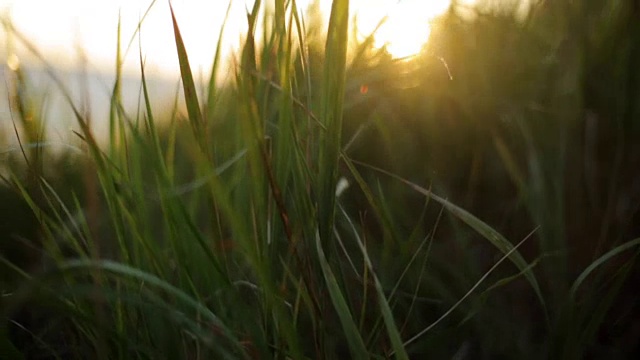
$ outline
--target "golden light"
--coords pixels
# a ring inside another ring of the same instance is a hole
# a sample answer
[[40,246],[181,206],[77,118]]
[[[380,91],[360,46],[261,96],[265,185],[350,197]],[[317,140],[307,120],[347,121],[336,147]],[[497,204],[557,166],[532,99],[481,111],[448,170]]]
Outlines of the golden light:
[[[15,26],[43,52],[51,62],[61,66],[76,67],[81,52],[96,68],[109,69],[114,68],[118,18],[121,19],[123,48],[127,45],[135,31],[137,24],[152,0],[0,0],[0,16],[9,15]],[[351,0],[351,14],[356,16],[360,36],[370,35],[384,16],[389,18],[374,35],[374,46],[385,49],[396,59],[417,54],[430,37],[430,22],[448,9],[452,0]],[[224,18],[228,0],[171,0],[194,71],[208,71],[214,55],[218,33]],[[157,2],[142,25],[141,38],[142,53],[147,62],[147,70],[163,73],[176,73],[178,65],[167,0]],[[232,10],[226,26],[223,57],[231,53],[240,43],[241,34],[246,30],[245,6],[251,4],[253,0],[232,1]],[[125,68],[138,70],[138,39],[135,39],[125,61]],[[324,17],[329,17],[331,0],[318,0]],[[299,6],[303,8],[314,0],[298,0]],[[458,3],[473,4],[477,0],[459,0]]]
[[[424,44],[428,41],[431,29],[430,21],[446,12],[451,4],[451,0],[406,0],[402,1],[378,0],[363,0],[354,2],[355,6],[354,12],[357,18],[357,24],[360,35],[364,38],[374,31],[382,19],[386,16],[386,20],[374,34],[374,46],[378,48],[385,48],[393,58],[401,58],[411,56],[419,53]],[[466,4],[472,0],[466,0]]]
[[[80,53],[85,54],[93,67],[110,69],[115,66],[118,20],[121,20],[121,47],[125,49],[135,32],[139,21],[153,0],[0,0],[0,16],[9,16],[14,26],[57,66],[76,67]],[[229,1],[193,0],[171,0],[194,71],[209,71],[215,51],[217,38]],[[136,71],[139,67],[139,43],[147,62],[148,70],[163,73],[176,72],[178,66],[168,1],[157,1],[142,24],[140,39],[134,38],[125,62],[125,68]],[[227,28],[228,32],[223,50],[227,55],[240,38],[238,34],[244,31],[246,20],[243,16],[244,3],[234,4]],[[0,29],[0,43],[3,34]]]

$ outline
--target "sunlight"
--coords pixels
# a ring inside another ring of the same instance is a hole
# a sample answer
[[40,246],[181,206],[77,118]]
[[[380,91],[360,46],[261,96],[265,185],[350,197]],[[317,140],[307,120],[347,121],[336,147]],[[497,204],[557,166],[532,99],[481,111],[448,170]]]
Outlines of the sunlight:
[[[85,56],[92,66],[102,69],[113,69],[115,62],[118,17],[122,22],[122,48],[126,47],[135,32],[138,22],[153,0],[0,0],[0,16],[10,16],[17,29],[36,44],[48,58],[59,66],[76,67],[81,56]],[[363,38],[374,31],[380,21],[387,15],[388,19],[374,35],[374,47],[385,48],[395,59],[417,54],[430,37],[430,21],[447,10],[452,0],[351,0],[351,14],[356,16],[359,33]],[[223,21],[228,1],[194,0],[172,0],[193,70],[207,72],[210,68],[215,52],[218,33]],[[125,68],[136,71],[139,67],[138,51],[146,58],[147,70],[165,74],[176,73],[178,65],[169,11],[168,0],[157,1],[142,25],[140,44],[135,37],[125,60]],[[252,0],[232,1],[233,6],[226,28],[222,57],[226,57],[239,46],[241,35],[246,29],[245,3],[251,4]],[[320,8],[326,18],[330,12],[331,0],[320,0]],[[298,0],[299,5],[303,8],[314,0]],[[457,3],[471,4],[478,0],[461,0]]]
[[[364,38],[373,32],[382,19],[387,15],[387,19],[374,34],[374,46],[378,48],[385,48],[393,58],[402,58],[411,56],[419,53],[423,46],[428,40],[431,28],[430,23],[433,19],[446,12],[451,4],[451,0],[405,0],[401,1],[370,0],[366,1],[355,1],[358,5],[354,12],[357,17],[358,33]],[[466,0],[461,3],[468,4],[476,1],[472,0]]]
[[[58,65],[72,67],[76,66],[80,54],[85,54],[92,65],[98,68],[112,68],[115,64],[118,18],[121,18],[122,49],[125,50],[135,31],[139,20],[153,0],[62,0],[52,1],[30,0],[0,0],[0,16],[9,15],[16,28],[35,44],[47,57]],[[172,4],[194,69],[208,70],[213,59],[218,33],[223,21],[228,1],[192,0],[173,0]],[[146,59],[149,70],[164,73],[175,72],[178,68],[178,60],[176,55],[168,1],[157,1],[144,22],[141,31],[142,54]],[[245,6],[236,6],[234,1],[223,53],[228,55],[232,48],[239,43],[239,35],[245,28],[242,15]],[[125,69],[139,69],[138,53],[140,49],[138,38],[134,38],[125,62]]]

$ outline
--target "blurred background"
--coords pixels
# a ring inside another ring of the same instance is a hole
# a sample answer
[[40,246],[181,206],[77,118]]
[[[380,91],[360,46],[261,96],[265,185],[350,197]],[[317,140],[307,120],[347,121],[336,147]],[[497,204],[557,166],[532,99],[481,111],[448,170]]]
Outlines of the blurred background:
[[[45,57],[50,66],[54,66],[74,95],[74,100],[84,101],[96,119],[97,133],[104,132],[111,85],[115,79],[115,69],[118,26],[122,35],[123,67],[124,77],[122,85],[126,101],[135,106],[140,86],[139,53],[143,56],[154,97],[173,99],[176,91],[179,78],[179,68],[170,25],[169,2],[143,0],[125,1],[89,0],[65,0],[53,3],[41,0],[0,0],[0,15],[7,21]],[[244,37],[247,29],[245,12],[253,5],[252,1],[175,0],[171,2],[179,21],[192,68],[200,80],[208,78],[217,43],[217,37],[222,24],[226,24],[221,53],[227,68],[233,67],[233,55]],[[375,35],[373,47],[386,49],[395,58],[417,55],[428,40],[432,20],[446,12],[451,4],[451,0],[416,1],[359,0],[350,2],[358,31],[354,44],[372,33],[383,18],[388,18]],[[42,64],[27,47],[10,33],[4,32],[0,36],[0,53],[5,62],[6,71],[19,66],[27,73],[34,88],[46,93],[42,110],[47,112],[47,126],[55,128],[58,136],[68,135],[68,126],[73,125],[65,100],[57,94]],[[326,22],[332,1],[297,0],[298,7],[313,14],[321,24]],[[477,0],[457,1],[459,9],[477,7]],[[1,101],[3,112],[8,108],[6,86]],[[139,36],[135,31],[143,18]],[[222,75],[220,83],[230,80]]]

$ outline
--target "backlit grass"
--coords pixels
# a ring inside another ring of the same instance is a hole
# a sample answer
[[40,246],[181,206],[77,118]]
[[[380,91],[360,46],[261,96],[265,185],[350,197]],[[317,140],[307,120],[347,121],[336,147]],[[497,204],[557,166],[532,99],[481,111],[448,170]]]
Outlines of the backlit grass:
[[[180,64],[181,98],[187,110],[159,114],[157,100],[150,97],[144,60],[139,53],[142,87],[137,112],[125,108],[120,89],[124,42],[119,41],[109,120],[108,144],[101,146],[85,116],[39,51],[6,22],[7,31],[43,61],[73,110],[82,147],[60,156],[47,152],[48,140],[25,74],[18,68],[8,84],[13,95],[12,117],[20,147],[2,151],[7,167],[4,184],[32,216],[33,232],[13,230],[3,240],[0,358],[147,358],[151,359],[272,358],[532,358],[630,357],[635,349],[632,320],[638,309],[628,285],[638,274],[638,175],[640,151],[633,135],[640,135],[640,70],[633,65],[640,60],[640,26],[629,14],[633,6],[539,5],[522,21],[507,7],[466,21],[451,11],[434,24],[431,39],[420,56],[399,61],[371,45],[372,38],[353,42],[348,0],[334,0],[327,29],[318,36],[319,19],[304,14],[295,1],[275,0],[271,5],[257,0],[247,12],[248,31],[232,69],[221,69],[221,58],[212,59],[212,75],[201,84],[195,79],[177,17],[167,18]],[[233,81],[221,87],[217,79],[223,71],[233,71]],[[615,97],[607,95],[608,85],[618,90]],[[597,35],[586,31],[597,25]]]

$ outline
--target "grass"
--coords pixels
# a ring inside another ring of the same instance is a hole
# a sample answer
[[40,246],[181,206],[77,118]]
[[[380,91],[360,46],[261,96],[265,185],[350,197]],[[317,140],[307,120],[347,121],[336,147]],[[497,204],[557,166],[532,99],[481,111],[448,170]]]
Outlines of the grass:
[[[37,232],[9,230],[5,246],[20,249],[2,253],[0,358],[400,358],[536,358],[631,357],[636,349],[633,325],[637,296],[629,284],[638,274],[638,208],[623,199],[640,199],[636,181],[640,150],[633,140],[638,133],[640,75],[633,65],[640,57],[639,28],[627,3],[603,8],[572,5],[540,5],[521,22],[506,8],[465,22],[452,11],[435,24],[426,52],[409,62],[392,60],[383,50],[372,49],[370,37],[361,43],[350,42],[349,1],[333,1],[327,35],[318,37],[317,19],[303,15],[295,1],[277,0],[271,10],[260,0],[247,13],[249,32],[238,54],[232,84],[217,86],[221,59],[216,55],[202,93],[194,78],[176,16],[166,20],[173,29],[186,113],[157,114],[148,90],[144,60],[139,53],[141,81],[140,110],[128,112],[120,95],[124,44],[118,29],[118,51],[111,103],[109,145],[100,147],[88,120],[72,101],[62,82],[55,80],[76,115],[82,147],[73,167],[55,167],[73,155],[49,155],[43,119],[35,115],[33,92],[20,68],[10,83],[16,110],[12,112],[19,149],[2,151],[8,163],[5,187],[30,209]],[[23,43],[55,73],[35,48],[5,21],[7,32]],[[590,134],[589,113],[597,119],[598,132]],[[343,194],[336,191],[341,178],[351,185]],[[606,86],[617,89],[616,97],[608,97]],[[54,170],[71,169],[72,174],[56,174]],[[79,184],[68,188],[69,177]],[[585,32],[595,25],[601,32]],[[407,88],[407,78],[418,82]]]

